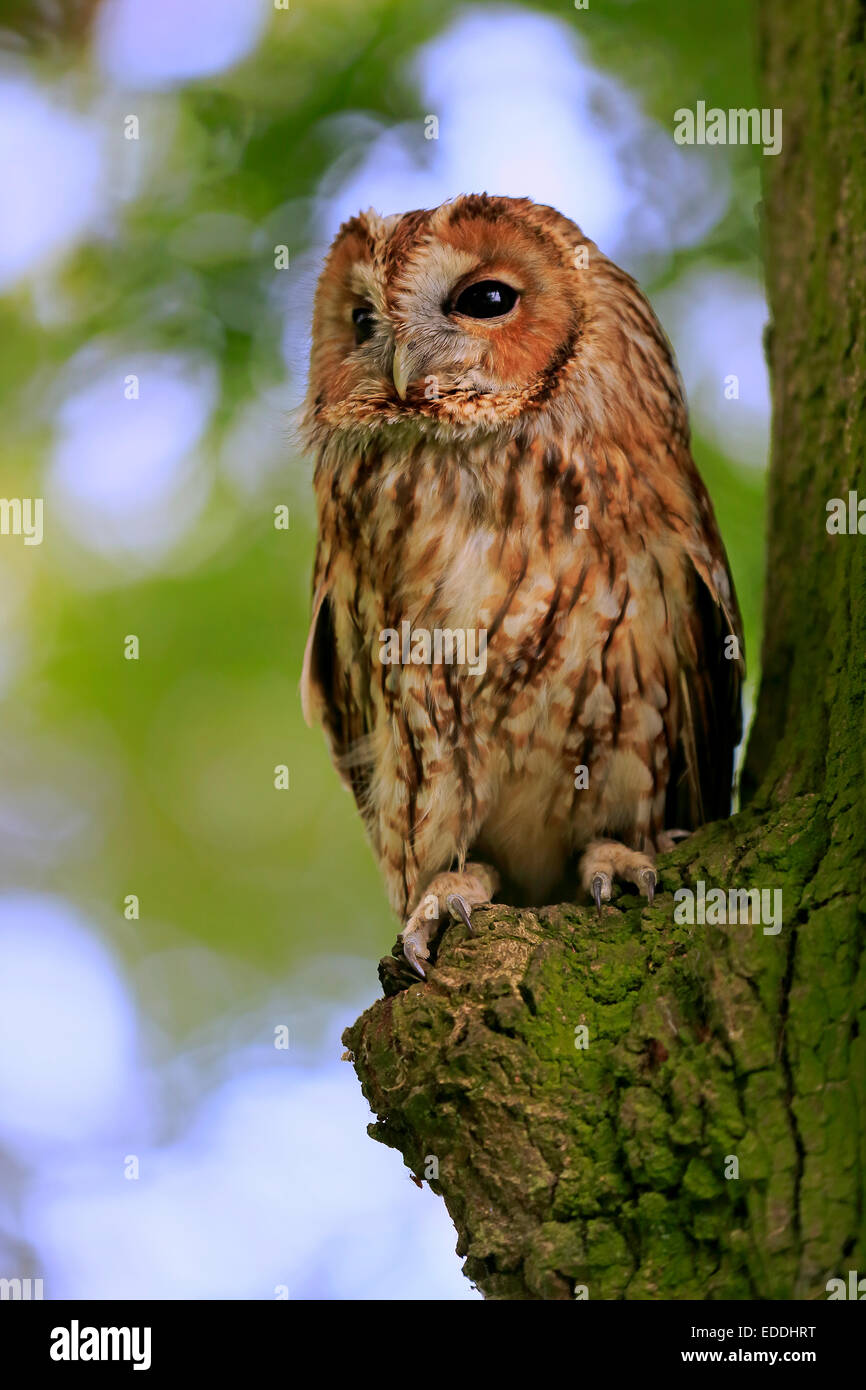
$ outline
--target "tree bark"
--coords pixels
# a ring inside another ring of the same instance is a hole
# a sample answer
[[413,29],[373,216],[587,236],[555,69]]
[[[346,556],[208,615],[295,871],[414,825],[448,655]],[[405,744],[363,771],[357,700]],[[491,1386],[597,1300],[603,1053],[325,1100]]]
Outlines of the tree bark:
[[[456,1226],[466,1274],[491,1298],[714,1299],[823,1298],[828,1278],[866,1269],[863,1174],[866,1167],[866,729],[866,536],[827,533],[827,502],[856,491],[866,501],[866,6],[862,0],[761,0],[760,54],[765,106],[783,111],[783,152],[764,160],[764,212],[774,426],[770,475],[766,615],[761,688],[743,776],[744,811],[704,829],[660,863],[661,891],[650,910],[625,893],[601,914],[567,905],[524,912],[498,906],[474,913],[475,936],[455,926],[443,934],[428,984],[410,983],[393,960],[382,964],[387,993],[343,1035],[376,1118],[371,1134],[400,1150],[410,1168],[442,1194]],[[673,889],[703,882],[714,887],[782,891],[783,930],[767,935],[761,925],[691,925],[674,921]]]

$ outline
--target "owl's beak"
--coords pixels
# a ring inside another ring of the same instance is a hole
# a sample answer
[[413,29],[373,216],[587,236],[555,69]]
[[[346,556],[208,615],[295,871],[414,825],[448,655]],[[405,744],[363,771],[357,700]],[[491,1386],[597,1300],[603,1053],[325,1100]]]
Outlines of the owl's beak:
[[392,368],[392,374],[395,387],[401,400],[405,400],[410,376],[410,351],[407,344],[396,344]]

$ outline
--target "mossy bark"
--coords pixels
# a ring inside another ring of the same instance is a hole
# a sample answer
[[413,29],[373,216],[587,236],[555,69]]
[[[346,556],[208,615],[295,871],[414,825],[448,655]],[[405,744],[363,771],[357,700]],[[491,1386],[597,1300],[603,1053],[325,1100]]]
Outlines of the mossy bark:
[[[866,500],[866,13],[861,0],[762,0],[760,15],[764,105],[783,111],[783,153],[765,160],[765,224],[774,420],[770,488],[764,673],[743,782],[746,810],[697,834],[661,863],[661,892],[651,910],[625,894],[601,914],[567,905],[528,912],[498,907],[475,913],[476,936],[457,926],[444,933],[428,984],[414,983],[375,1003],[344,1035],[377,1120],[370,1133],[399,1150],[418,1177],[431,1172],[454,1220],[466,1273],[489,1298],[613,1299],[822,1298],[828,1277],[866,1269],[866,951],[866,535],[828,535],[826,503],[856,490]],[[713,886],[782,890],[783,923],[778,935],[756,925],[677,925],[671,892],[701,881]]]

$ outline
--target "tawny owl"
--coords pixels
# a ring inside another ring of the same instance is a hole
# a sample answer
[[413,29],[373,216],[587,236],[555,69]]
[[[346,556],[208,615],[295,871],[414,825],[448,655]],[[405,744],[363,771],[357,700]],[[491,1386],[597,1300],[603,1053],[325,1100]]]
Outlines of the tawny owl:
[[527,200],[473,194],[432,209],[384,217],[368,211],[342,226],[322,272],[316,295],[305,432],[317,458],[315,482],[319,527],[312,618],[301,683],[305,715],[323,722],[336,766],[357,802],[403,931],[403,953],[421,976],[439,916],[464,918],[499,891],[512,902],[539,905],[585,892],[601,907],[619,877],[653,900],[655,855],[678,832],[729,813],[734,749],[740,736],[741,636],[736,597],[710,501],[692,460],[683,391],[670,346],[641,290],[563,215]]

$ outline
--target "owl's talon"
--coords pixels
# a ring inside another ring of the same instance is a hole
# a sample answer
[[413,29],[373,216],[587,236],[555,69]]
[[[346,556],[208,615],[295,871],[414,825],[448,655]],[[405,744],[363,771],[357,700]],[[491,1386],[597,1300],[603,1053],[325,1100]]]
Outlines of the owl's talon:
[[652,858],[619,842],[610,840],[597,840],[588,845],[581,858],[579,871],[581,885],[584,891],[591,894],[600,917],[602,901],[610,900],[614,877],[634,884],[652,906],[657,879]]
[[647,898],[649,907],[653,905],[655,888],[657,881],[657,877],[654,869],[642,869],[639,874],[639,885],[642,892]]
[[426,958],[426,948],[416,943],[412,940],[407,940],[404,934],[403,941],[403,954],[405,959],[411,968],[418,974],[421,979],[426,980],[426,972],[421,963],[421,959],[420,952],[423,951]]
[[428,943],[438,933],[441,917],[446,914],[454,920],[462,921],[470,933],[474,934],[471,922],[471,912],[473,907],[490,901],[499,885],[499,878],[496,870],[482,863],[467,863],[461,871],[439,873],[429,883],[417,902],[402,933],[403,955],[409,965],[425,981],[428,975],[421,962],[429,959]]
[[609,901],[612,889],[611,879],[607,874],[599,873],[592,878],[592,892],[599,917],[601,915],[602,901]]
[[464,898],[457,893],[446,896],[446,905],[452,917],[456,920],[461,920],[471,935],[475,934],[471,921],[471,912]]

